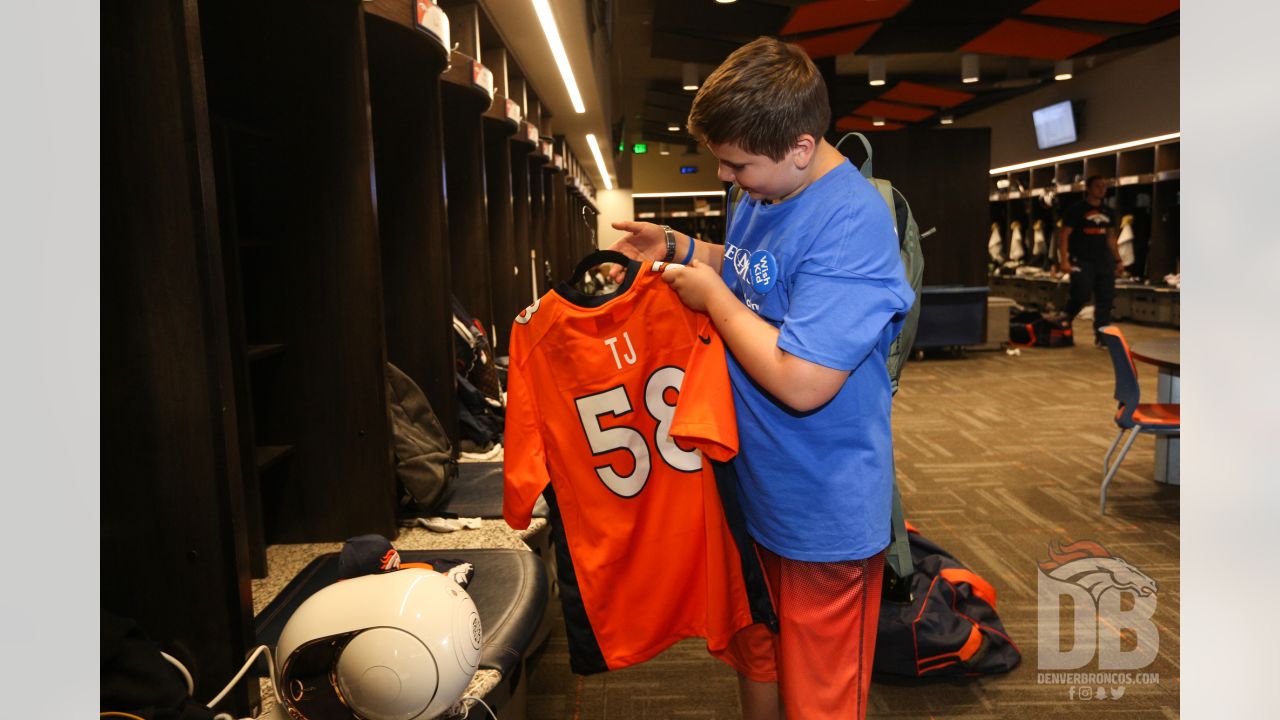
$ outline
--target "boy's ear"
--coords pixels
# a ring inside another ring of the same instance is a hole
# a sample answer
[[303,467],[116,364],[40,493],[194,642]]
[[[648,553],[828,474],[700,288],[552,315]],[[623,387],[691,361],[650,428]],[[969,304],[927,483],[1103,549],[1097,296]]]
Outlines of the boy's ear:
[[815,139],[812,135],[806,133],[799,136],[793,146],[793,161],[798,169],[803,170],[807,168],[814,158],[816,153],[817,143]]

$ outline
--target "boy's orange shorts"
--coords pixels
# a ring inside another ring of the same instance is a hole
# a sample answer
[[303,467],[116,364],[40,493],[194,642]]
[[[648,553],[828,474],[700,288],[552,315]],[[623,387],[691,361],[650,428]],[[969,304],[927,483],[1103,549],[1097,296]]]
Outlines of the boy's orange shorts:
[[759,682],[777,682],[787,717],[812,719],[827,718],[864,718],[873,662],[884,565],[883,552],[864,560],[837,562],[806,562],[782,558],[757,545],[779,623],[779,634],[772,634],[763,624],[752,625],[738,632],[728,647],[716,655],[746,677]]

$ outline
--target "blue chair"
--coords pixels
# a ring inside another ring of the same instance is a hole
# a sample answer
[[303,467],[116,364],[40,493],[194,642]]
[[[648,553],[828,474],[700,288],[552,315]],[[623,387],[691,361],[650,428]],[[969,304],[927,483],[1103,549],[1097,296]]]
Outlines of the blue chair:
[[[1118,328],[1109,325],[1099,329],[1110,355],[1115,373],[1115,398],[1119,404],[1114,420],[1120,430],[1104,458],[1104,474],[1100,495],[1100,512],[1105,515],[1105,506],[1108,487],[1138,435],[1144,432],[1167,436],[1180,434],[1180,404],[1145,404],[1140,402],[1140,389],[1136,368],[1126,340]],[[1111,464],[1112,455],[1127,431],[1131,432],[1115,462]]]

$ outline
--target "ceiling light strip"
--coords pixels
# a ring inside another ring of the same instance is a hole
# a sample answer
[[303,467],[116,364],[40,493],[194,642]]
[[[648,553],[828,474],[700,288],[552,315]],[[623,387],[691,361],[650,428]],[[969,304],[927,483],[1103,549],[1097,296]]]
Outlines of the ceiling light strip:
[[606,190],[613,190],[613,184],[610,177],[596,137],[593,133],[587,133],[586,139],[603,181]]
[[725,191],[722,190],[718,191],[687,191],[659,193],[633,193],[632,198],[659,198],[682,197],[717,196],[725,196]]
[[1116,151],[1149,144],[1153,144],[1176,139],[1180,139],[1180,132],[1166,134],[1067,154],[1013,165],[989,169],[989,175],[995,175],[1070,160]]
[[553,15],[547,0],[532,0],[532,4],[538,17],[556,63],[570,97],[574,111],[580,114],[585,113],[585,106],[579,90]]

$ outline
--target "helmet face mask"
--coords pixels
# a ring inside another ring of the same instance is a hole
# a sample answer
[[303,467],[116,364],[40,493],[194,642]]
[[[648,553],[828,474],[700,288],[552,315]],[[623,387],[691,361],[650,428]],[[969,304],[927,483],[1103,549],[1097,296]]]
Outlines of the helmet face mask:
[[477,670],[483,637],[479,616],[469,595],[454,582],[433,571],[410,568],[378,575],[358,577],[336,583],[309,597],[288,621],[277,646],[278,679],[276,693],[279,704],[293,720],[411,720],[436,716],[457,701]]

